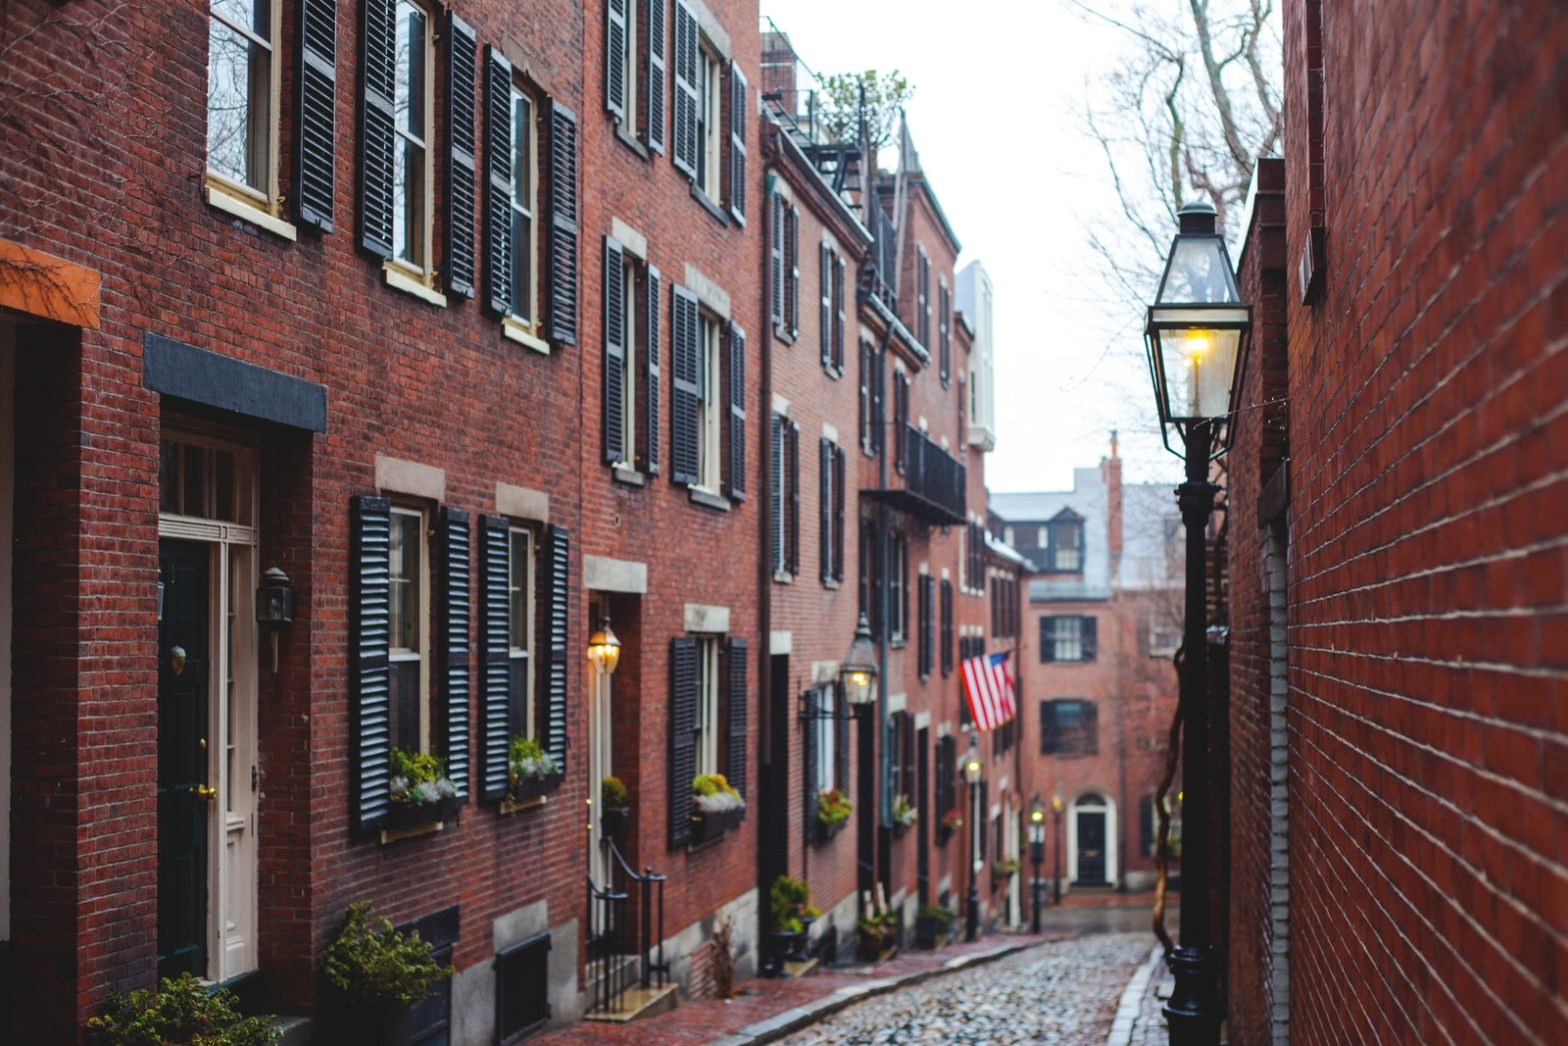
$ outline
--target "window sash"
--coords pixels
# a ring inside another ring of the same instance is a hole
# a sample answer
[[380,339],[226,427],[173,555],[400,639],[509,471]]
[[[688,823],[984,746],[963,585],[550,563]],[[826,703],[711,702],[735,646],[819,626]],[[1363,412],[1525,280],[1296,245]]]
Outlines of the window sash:
[[509,135],[512,172],[509,199],[512,215],[512,256],[511,317],[531,327],[537,326],[537,236],[534,229],[537,212],[538,169],[537,100],[514,83],[511,90]]
[[816,731],[816,780],[813,785],[819,794],[833,789],[836,785],[836,732],[838,725],[834,719],[828,717],[828,713],[836,713],[832,688],[820,688],[815,693],[813,705],[820,717],[814,720]]
[[718,641],[712,638],[700,638],[696,640],[697,654],[696,662],[697,676],[696,771],[698,775],[719,773],[719,743],[720,737]]
[[636,435],[637,372],[636,361],[638,302],[637,288],[638,280],[636,263],[629,254],[623,258],[622,287],[623,316],[622,323],[624,341],[622,361],[623,380],[622,409],[620,422],[622,433],[622,466],[634,468],[637,444]]
[[1055,661],[1083,661],[1083,640],[1082,617],[1062,616],[1053,619],[1052,636]]
[[432,37],[429,12],[410,0],[400,0],[397,6],[394,79],[393,259],[426,274],[430,264],[429,235],[430,226],[431,158],[427,144],[432,136]]
[[[210,7],[207,110],[208,127],[207,172],[218,179],[223,187],[234,189],[271,212],[275,198],[277,113],[274,96],[279,79],[279,56],[273,42],[277,34],[279,7],[264,0],[253,5],[253,24],[244,24],[220,2]],[[213,119],[218,107],[219,68],[214,55],[223,39],[229,38],[228,46],[244,53],[243,130],[237,121],[220,121]],[[214,162],[214,158],[235,133],[243,133],[243,170],[235,163]],[[219,148],[214,148],[215,135],[219,140]]]
[[720,325],[705,314],[699,316],[699,387],[698,488],[718,495],[721,481],[720,413],[721,409]]
[[389,649],[392,726],[395,732],[392,743],[417,751],[427,751],[430,737],[429,680],[429,568],[428,517],[423,509],[396,505],[390,508],[391,521],[388,557],[389,593]]
[[721,166],[721,102],[722,74],[719,61],[704,49],[699,51],[698,72],[700,79],[698,86],[699,117],[698,187],[715,203],[719,195],[719,178]]

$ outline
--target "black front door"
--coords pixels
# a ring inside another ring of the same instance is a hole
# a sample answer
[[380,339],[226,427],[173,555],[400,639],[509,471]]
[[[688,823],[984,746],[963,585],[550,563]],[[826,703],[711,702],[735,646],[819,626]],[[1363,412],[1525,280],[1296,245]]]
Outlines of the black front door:
[[929,729],[923,728],[917,732],[918,793],[916,798],[917,820],[917,883],[919,904],[923,906],[930,904],[930,851],[929,842],[930,810],[929,797],[930,756]]
[[1081,884],[1100,884],[1106,882],[1106,815],[1102,810],[1079,811],[1076,816],[1077,848],[1077,882]]
[[184,971],[206,976],[207,829],[208,805],[214,796],[207,786],[207,747],[210,614],[210,548],[199,543],[165,540],[160,542],[160,577],[164,585],[163,614],[159,629],[158,821],[158,976],[173,977]]

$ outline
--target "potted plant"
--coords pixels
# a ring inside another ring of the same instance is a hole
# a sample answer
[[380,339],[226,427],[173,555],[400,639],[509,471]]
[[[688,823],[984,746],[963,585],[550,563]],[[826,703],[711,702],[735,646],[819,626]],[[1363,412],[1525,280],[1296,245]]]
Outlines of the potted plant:
[[538,741],[524,735],[517,735],[512,738],[508,748],[508,763],[509,799],[515,803],[544,794],[558,785],[563,775],[560,768],[552,756],[544,750]]
[[916,922],[916,941],[918,948],[933,949],[946,942],[957,914],[954,910],[938,905],[926,905],[918,910]]
[[105,1046],[273,1046],[283,1033],[264,1016],[240,1017],[233,994],[221,987],[214,990],[187,971],[176,979],[162,978],[156,991],[147,989],[109,995],[102,1013],[87,1022],[88,1042]]
[[617,776],[609,775],[601,780],[601,827],[605,834],[619,841],[625,838],[629,820],[629,794],[625,785]]
[[805,958],[810,926],[820,915],[820,911],[809,903],[809,887],[803,882],[786,875],[779,875],[770,887],[770,910],[773,928],[770,932],[776,958],[800,960]]
[[386,823],[388,830],[398,830],[443,821],[455,816],[458,806],[455,785],[445,776],[443,760],[433,754],[412,752],[401,747],[393,747],[389,756],[391,806]]
[[948,811],[942,818],[939,825],[939,843],[944,843],[964,825],[964,820],[959,810],[955,808]]
[[349,904],[342,930],[325,952],[323,972],[331,1005],[323,1007],[329,1030],[328,1041],[349,1041],[391,1044],[407,1042],[409,1007],[425,997],[433,983],[452,974],[452,968],[440,966],[432,959],[432,947],[415,932],[404,936],[384,917],[371,918],[372,905],[367,901]]
[[897,931],[899,920],[897,912],[891,909],[876,909],[858,921],[858,947],[861,959],[866,962],[877,963],[887,960],[896,951]]
[[992,888],[995,889],[1005,883],[1007,879],[1018,872],[1019,868],[1018,861],[1014,858],[1008,857],[994,861],[991,868],[992,876]]
[[835,788],[821,793],[818,798],[817,835],[818,839],[826,839],[843,829],[847,824],[854,809],[844,794]]
[[692,842],[701,842],[715,838],[744,818],[745,801],[722,774],[702,774],[694,778],[692,787],[694,808]]
[[910,801],[907,795],[901,794],[894,797],[892,804],[892,818],[895,835],[901,835],[916,823],[918,819],[918,811]]

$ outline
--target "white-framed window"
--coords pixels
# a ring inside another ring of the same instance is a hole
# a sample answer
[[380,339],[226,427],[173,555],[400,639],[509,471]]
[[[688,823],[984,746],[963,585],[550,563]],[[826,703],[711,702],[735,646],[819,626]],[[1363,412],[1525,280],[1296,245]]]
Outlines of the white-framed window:
[[511,319],[533,334],[539,334],[538,285],[538,232],[536,222],[538,211],[538,99],[515,80],[511,89],[510,112],[510,140],[512,179],[510,190],[512,255]]
[[705,311],[699,314],[698,345],[699,367],[698,460],[697,487],[714,494],[720,494],[722,474],[722,417],[724,406],[721,364],[724,344],[724,325]]
[[434,55],[430,13],[416,0],[399,0],[396,12],[394,82],[393,230],[392,261],[428,279],[432,272],[431,236],[433,227],[433,168],[430,144],[433,138],[433,83]]
[[894,643],[907,640],[908,612],[907,602],[908,558],[907,538],[900,533],[894,533],[889,540],[889,565],[888,569],[890,638]]
[[831,716],[836,713],[834,688],[830,687],[821,687],[814,692],[813,705],[817,713],[813,721],[814,739],[816,755],[816,777],[812,785],[819,794],[836,788],[837,731],[840,727],[839,722]]
[[534,704],[534,674],[531,670],[533,639],[535,632],[535,538],[532,529],[522,526],[512,526],[508,532],[508,574],[510,687],[512,706],[510,710],[511,730],[513,735],[536,736],[536,719]]
[[1182,636],[1181,622],[1172,619],[1172,615],[1160,609],[1150,611],[1148,622],[1148,656],[1166,658],[1172,656],[1181,644]]
[[621,430],[621,461],[615,463],[625,468],[635,469],[638,449],[637,428],[638,370],[637,363],[639,331],[638,315],[647,300],[639,295],[640,273],[640,261],[628,252],[622,252],[621,288],[623,347],[621,363],[621,406],[619,422]]
[[430,739],[429,677],[430,617],[429,517],[427,508],[411,503],[392,504],[389,549],[389,635],[391,744],[416,752],[427,751]]
[[717,202],[721,195],[722,145],[722,110],[723,74],[721,60],[704,46],[699,49],[698,74],[699,125],[698,129],[699,149],[697,186],[710,200]]
[[277,213],[277,161],[279,57],[277,46],[282,5],[270,0],[212,0],[210,7],[207,112],[208,127],[207,166],[209,185],[271,214]]
[[717,637],[703,636],[696,638],[697,695],[696,754],[696,771],[698,775],[720,773],[720,743],[723,732],[720,721],[719,642]]

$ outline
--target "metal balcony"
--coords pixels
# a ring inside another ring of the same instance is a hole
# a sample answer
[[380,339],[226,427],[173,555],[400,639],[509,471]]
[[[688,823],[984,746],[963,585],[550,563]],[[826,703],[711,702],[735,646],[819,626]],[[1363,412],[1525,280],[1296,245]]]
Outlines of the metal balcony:
[[906,425],[902,437],[902,444],[895,449],[894,467],[886,488],[863,490],[862,497],[882,501],[930,525],[950,525],[966,523],[966,467],[915,426]]

